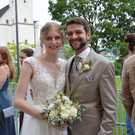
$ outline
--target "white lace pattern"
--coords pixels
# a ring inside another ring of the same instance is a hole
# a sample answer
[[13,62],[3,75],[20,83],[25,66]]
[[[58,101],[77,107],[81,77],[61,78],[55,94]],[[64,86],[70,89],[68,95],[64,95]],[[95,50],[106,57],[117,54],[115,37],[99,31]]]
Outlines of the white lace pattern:
[[55,88],[55,83],[53,78],[51,76],[38,60],[36,57],[30,57],[24,60],[27,61],[32,67],[34,71],[34,73],[33,77],[30,82],[31,84],[32,89],[33,93],[33,99],[34,105],[38,105],[42,104],[42,101],[45,101],[52,98],[57,95],[58,91],[63,91],[65,86],[65,73],[66,61],[62,59],[59,58],[58,61],[59,65],[60,63],[61,69],[60,73],[57,79],[56,87]]

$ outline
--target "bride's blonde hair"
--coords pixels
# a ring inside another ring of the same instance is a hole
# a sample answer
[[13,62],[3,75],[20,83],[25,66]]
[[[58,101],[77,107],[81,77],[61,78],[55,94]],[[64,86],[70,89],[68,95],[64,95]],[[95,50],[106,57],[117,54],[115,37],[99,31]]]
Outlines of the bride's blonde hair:
[[41,54],[43,54],[43,48],[44,50],[43,45],[43,43],[44,39],[47,35],[50,29],[54,28],[58,31],[62,38],[62,49],[63,47],[65,42],[65,38],[63,30],[61,26],[62,25],[60,25],[55,22],[49,22],[47,23],[41,28],[40,33],[40,39],[41,43],[40,41],[41,49]]

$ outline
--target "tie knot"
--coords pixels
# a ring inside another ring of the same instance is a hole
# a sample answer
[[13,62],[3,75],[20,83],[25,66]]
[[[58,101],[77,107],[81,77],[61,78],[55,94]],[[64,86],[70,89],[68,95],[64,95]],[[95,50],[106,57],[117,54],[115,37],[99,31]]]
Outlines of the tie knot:
[[79,62],[81,59],[82,58],[78,56],[74,56],[74,60],[75,62]]

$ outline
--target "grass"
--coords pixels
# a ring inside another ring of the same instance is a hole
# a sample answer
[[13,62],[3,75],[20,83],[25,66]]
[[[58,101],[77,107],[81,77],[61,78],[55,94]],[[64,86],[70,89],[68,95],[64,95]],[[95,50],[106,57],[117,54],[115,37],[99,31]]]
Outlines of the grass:
[[119,77],[117,77],[115,78],[117,89],[121,89],[121,78]]
[[120,77],[116,77],[115,81],[116,79],[116,85],[118,90],[117,95],[117,123],[121,123],[122,125],[117,125],[116,127],[116,131],[115,129],[114,135],[127,135],[126,131],[126,127],[124,126],[122,126],[125,122],[126,114],[125,110],[121,102],[120,101],[121,84],[121,78]]

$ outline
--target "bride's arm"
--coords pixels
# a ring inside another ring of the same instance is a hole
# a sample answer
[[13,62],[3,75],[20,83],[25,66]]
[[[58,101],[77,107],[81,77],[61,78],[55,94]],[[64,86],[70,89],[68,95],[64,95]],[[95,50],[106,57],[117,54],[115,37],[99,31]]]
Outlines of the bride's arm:
[[29,82],[32,77],[33,71],[32,67],[31,66],[28,62],[24,62],[21,72],[19,79],[17,88],[15,97],[14,102],[14,104],[15,108],[16,108],[36,118],[42,119],[41,114],[40,116],[41,111],[37,109],[30,104],[25,100],[25,98],[27,91]]

